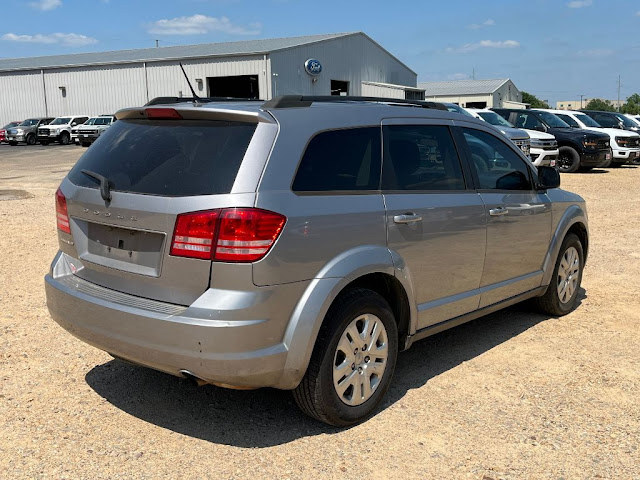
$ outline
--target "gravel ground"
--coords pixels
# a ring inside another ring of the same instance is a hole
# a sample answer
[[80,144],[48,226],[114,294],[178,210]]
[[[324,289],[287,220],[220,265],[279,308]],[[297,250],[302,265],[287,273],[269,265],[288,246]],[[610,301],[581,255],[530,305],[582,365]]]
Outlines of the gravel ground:
[[632,166],[562,176],[563,187],[586,197],[590,216],[591,249],[583,280],[584,293],[578,310],[560,319],[529,313],[524,306],[516,306],[427,339],[400,356],[394,382],[378,415],[361,425],[346,430],[331,429],[300,414],[287,391],[229,391],[210,386],[200,387],[167,375],[122,363],[70,336],[48,317],[42,280],[57,249],[53,195],[60,180],[82,152],[81,147],[1,147],[0,152],[0,412],[0,478],[268,478],[435,478],[510,479],[535,478],[640,478],[640,248],[637,237],[640,231],[640,169]]

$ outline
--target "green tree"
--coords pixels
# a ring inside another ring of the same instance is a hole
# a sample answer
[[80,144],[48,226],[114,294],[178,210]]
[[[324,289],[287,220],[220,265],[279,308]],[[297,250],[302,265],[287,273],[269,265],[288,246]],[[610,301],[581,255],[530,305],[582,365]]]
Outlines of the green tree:
[[522,95],[522,102],[525,103],[530,104],[532,108],[550,108],[547,102],[541,100],[534,95],[524,91],[521,91]]
[[616,109],[610,101],[596,98],[589,101],[585,107],[585,109],[589,110],[610,111],[616,111]]
[[635,114],[640,114],[640,96],[637,92],[628,97],[626,103],[622,106],[622,110],[624,113]]

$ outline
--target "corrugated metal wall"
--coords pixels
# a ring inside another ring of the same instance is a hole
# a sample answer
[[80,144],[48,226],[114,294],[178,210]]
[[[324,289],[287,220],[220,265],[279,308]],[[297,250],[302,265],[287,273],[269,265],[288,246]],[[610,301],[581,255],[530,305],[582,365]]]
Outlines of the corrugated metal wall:
[[388,98],[405,99],[405,91],[397,88],[388,87],[363,83],[362,84],[361,96],[367,96]]
[[0,74],[0,127],[12,121],[23,120],[29,117],[45,115],[45,104],[43,90],[43,81],[41,71],[31,71],[29,72],[5,73]]
[[[272,53],[270,54],[272,87],[276,90],[273,95],[294,94],[317,95],[330,95],[331,80],[349,81],[349,95],[362,95],[362,82],[367,81],[411,86],[415,87],[417,83],[417,75],[364,35],[357,34],[352,36],[344,37]],[[323,68],[322,73],[316,77],[312,77],[304,71],[304,61],[312,57],[320,61]],[[274,77],[275,72],[278,76]]]
[[[260,98],[266,98],[266,70],[266,63],[263,55],[255,55],[253,56],[223,57],[193,60],[188,58],[182,62],[188,77],[199,96],[207,96],[207,77],[235,76],[244,75],[259,75]],[[155,62],[147,64],[147,71],[149,90],[149,98],[161,96],[178,96],[181,91],[184,97],[192,95],[177,61],[169,62]],[[202,85],[201,90],[195,79],[202,79]]]
[[[118,65],[45,70],[45,79],[48,108],[49,115],[54,116],[73,114],[84,114],[89,115],[110,114],[124,107],[143,105],[146,101],[144,77],[144,69],[142,64]],[[65,96],[60,88],[65,86]]]

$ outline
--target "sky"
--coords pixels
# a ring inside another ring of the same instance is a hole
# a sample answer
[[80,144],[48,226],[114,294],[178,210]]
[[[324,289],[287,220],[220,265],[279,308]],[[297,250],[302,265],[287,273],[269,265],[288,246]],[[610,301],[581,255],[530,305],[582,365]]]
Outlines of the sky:
[[618,75],[621,80],[621,100],[640,90],[640,0],[422,0],[370,1],[241,0],[2,0],[3,13],[0,19],[0,57],[8,58],[153,47],[157,39],[160,46],[167,46],[344,32],[363,31],[417,73],[419,82],[437,80],[511,78],[518,88],[553,103],[560,100],[578,100],[581,96],[617,99]]

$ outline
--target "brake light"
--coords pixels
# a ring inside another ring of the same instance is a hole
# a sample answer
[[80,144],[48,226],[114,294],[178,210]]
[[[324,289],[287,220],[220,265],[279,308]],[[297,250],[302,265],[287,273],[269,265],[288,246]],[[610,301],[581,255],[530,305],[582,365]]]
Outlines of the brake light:
[[219,214],[218,210],[182,214],[177,217],[170,253],[175,256],[181,256],[193,258],[211,259],[214,238],[216,231]]
[[145,110],[147,118],[152,119],[175,119],[179,120],[183,118],[182,117],[179,112],[172,108],[149,108]]
[[61,231],[70,234],[70,226],[67,208],[66,198],[59,187],[55,194],[56,204],[56,214],[57,228]]
[[263,258],[273,245],[280,234],[287,218],[274,212],[252,208],[231,208],[227,209],[180,214],[177,219],[171,246],[171,255],[193,258],[208,259],[227,262],[253,262]]

